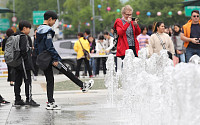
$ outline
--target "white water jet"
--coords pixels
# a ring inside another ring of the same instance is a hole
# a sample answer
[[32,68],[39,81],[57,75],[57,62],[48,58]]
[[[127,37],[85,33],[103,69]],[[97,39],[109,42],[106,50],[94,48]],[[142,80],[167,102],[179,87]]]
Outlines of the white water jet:
[[[139,53],[138,57],[135,57],[132,50],[127,50],[126,54],[121,71],[121,76],[117,76],[113,67],[114,63],[113,56],[109,56],[107,64],[108,75],[107,73],[105,83],[106,84],[113,100],[112,103],[118,103],[119,108],[122,115],[122,119],[127,121],[123,124],[130,125],[194,125],[198,125],[200,122],[200,112],[199,108],[200,102],[200,83],[199,85],[200,77],[200,65],[181,63],[175,66],[174,68],[172,60],[169,59],[166,50],[162,50],[159,55],[154,53],[148,60],[146,57],[147,54],[145,49],[141,49]],[[191,62],[199,64],[200,57],[194,56]],[[117,90],[119,81],[122,85],[122,88],[120,92]],[[122,94],[122,98],[119,98],[119,92]],[[116,77],[120,77],[121,82],[120,79]]]

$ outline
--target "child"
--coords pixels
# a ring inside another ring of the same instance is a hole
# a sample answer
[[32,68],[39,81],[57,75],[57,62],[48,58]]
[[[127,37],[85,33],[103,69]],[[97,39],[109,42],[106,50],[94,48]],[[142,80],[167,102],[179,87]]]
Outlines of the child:
[[[41,106],[35,102],[32,98],[32,94],[31,92],[32,88],[31,83],[31,70],[33,70],[34,69],[32,64],[31,53],[31,49],[26,47],[28,43],[30,47],[30,41],[28,41],[28,36],[26,36],[30,33],[31,25],[28,21],[23,20],[19,22],[19,28],[20,32],[13,35],[21,35],[20,38],[19,45],[20,49],[20,53],[24,61],[24,63],[25,67],[24,67],[26,72],[25,73],[22,64],[15,68],[15,83],[14,87],[15,97],[15,105],[22,105],[20,106],[27,104],[25,105],[36,106]],[[21,90],[20,88],[22,84],[22,79],[24,79],[25,86],[26,102],[25,104],[23,100],[22,101],[20,94]],[[27,79],[26,77],[27,75]],[[23,64],[23,61],[22,62]]]
[[147,27],[146,26],[142,26],[141,29],[141,34],[137,36],[137,39],[139,43],[139,48],[142,49],[142,48],[147,47],[148,43],[148,41],[150,37],[151,36],[147,35]]
[[44,23],[38,27],[36,35],[36,40],[34,45],[35,51],[39,54],[45,50],[46,50],[50,53],[52,57],[52,61],[49,65],[47,69],[43,71],[46,78],[47,84],[47,93],[48,101],[46,109],[49,110],[60,110],[61,108],[61,107],[55,104],[55,101],[53,97],[54,85],[54,77],[53,73],[52,66],[64,74],[71,80],[80,87],[81,87],[82,91],[82,92],[86,92],[93,86],[94,82],[95,81],[91,80],[88,82],[84,83],[75,76],[65,65],[60,62],[61,60],[61,58],[55,49],[53,45],[53,40],[52,42],[55,33],[52,29],[51,27],[54,25],[57,19],[57,15],[55,12],[51,11],[46,11],[44,15]]

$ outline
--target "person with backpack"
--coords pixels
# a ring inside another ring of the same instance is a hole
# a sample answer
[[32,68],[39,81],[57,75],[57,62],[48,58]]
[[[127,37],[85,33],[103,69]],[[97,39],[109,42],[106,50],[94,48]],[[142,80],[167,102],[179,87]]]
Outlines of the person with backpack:
[[[69,78],[71,80],[82,89],[82,92],[86,92],[93,86],[94,82],[92,79],[88,81],[84,82],[83,82],[76,77],[69,69],[70,68],[66,67],[62,62],[61,64],[61,58],[55,49],[53,43],[53,38],[55,34],[51,27],[54,25],[57,19],[58,18],[56,13],[53,11],[46,11],[44,15],[44,21],[42,25],[41,25],[37,28],[36,39],[34,46],[35,50],[38,55],[37,59],[38,58],[39,58],[41,54],[42,54],[45,52],[49,53],[50,57],[51,55],[51,60],[47,65],[46,63],[47,67],[46,69],[43,69],[44,74],[46,78],[47,86],[47,95],[48,101],[46,109],[49,110],[60,110],[61,108],[60,106],[56,105],[53,95],[54,89],[54,77],[53,73],[52,66],[54,67]],[[42,68],[40,67],[39,67],[40,69]]]
[[117,51],[116,56],[121,58],[123,60],[125,56],[125,51],[128,49],[132,49],[134,53],[134,54],[137,58],[138,54],[137,56],[139,49],[139,44],[136,38],[141,32],[139,25],[137,24],[137,20],[133,20],[132,17],[133,10],[131,6],[129,5],[127,5],[123,7],[121,11],[122,15],[122,18],[120,18],[116,19],[115,24],[114,22],[114,27],[117,31],[118,36],[119,34],[117,46]]
[[[18,62],[16,61],[22,62],[17,66],[15,68],[15,82],[14,89],[15,97],[15,101],[14,105],[18,105],[22,106],[25,105],[36,106],[40,106],[40,104],[36,103],[32,98],[32,87],[31,82],[32,84],[31,77],[31,70],[34,70],[31,57],[31,52],[30,45],[31,41],[27,40],[29,39],[27,35],[30,33],[31,25],[28,21],[24,20],[23,20],[19,22],[19,28],[20,32],[15,33],[14,36],[17,37],[19,36],[19,41],[10,41],[12,42],[18,42],[19,47],[20,51],[19,55],[19,60],[15,61]],[[22,81],[24,78],[25,88],[26,102],[23,101],[20,94],[21,90]],[[10,37],[7,41],[6,45],[5,46],[5,60],[7,60],[7,58],[6,57],[8,49],[9,39],[13,38],[15,37]],[[16,43],[12,43],[14,44]],[[9,63],[8,64],[9,66]]]
[[[7,81],[10,82],[10,86],[14,86],[15,76],[15,72],[14,68],[8,65],[7,64],[8,72],[8,76]],[[6,36],[7,36],[4,40],[3,38],[2,45],[2,51],[5,51],[5,46],[7,39],[15,32],[11,29],[8,29],[6,32]]]

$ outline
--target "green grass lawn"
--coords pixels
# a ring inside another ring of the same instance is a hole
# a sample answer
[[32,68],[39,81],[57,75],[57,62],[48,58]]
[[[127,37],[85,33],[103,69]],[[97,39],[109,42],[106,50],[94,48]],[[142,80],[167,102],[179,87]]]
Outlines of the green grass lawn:
[[[55,91],[59,91],[74,90],[80,90],[80,88],[74,83],[70,80],[65,80],[67,81],[60,82],[56,82],[55,85],[54,89]],[[94,79],[94,84],[92,88],[93,89],[106,89],[105,84],[104,86],[104,81],[103,77],[102,79],[95,79],[94,77],[93,81]],[[91,80],[86,78],[81,78],[82,81],[86,81]]]

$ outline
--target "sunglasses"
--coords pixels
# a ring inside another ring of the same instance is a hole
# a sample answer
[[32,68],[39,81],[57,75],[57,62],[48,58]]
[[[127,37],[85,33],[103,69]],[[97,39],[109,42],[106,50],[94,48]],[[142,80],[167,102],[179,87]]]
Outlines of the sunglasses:
[[199,17],[199,15],[195,15],[192,17],[196,18],[194,17]]

